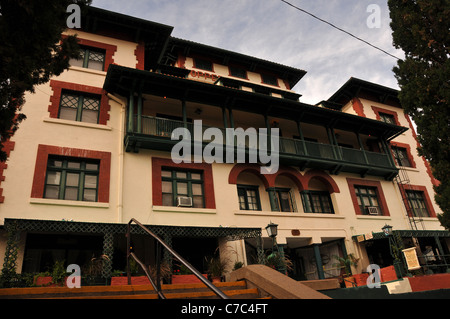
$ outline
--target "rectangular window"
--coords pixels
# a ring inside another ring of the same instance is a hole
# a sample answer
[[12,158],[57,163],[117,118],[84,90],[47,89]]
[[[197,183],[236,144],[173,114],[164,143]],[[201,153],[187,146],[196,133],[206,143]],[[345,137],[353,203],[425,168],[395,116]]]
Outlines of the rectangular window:
[[269,191],[269,195],[271,198],[272,211],[287,212],[295,212],[297,211],[293,192],[289,189],[281,188],[275,188]]
[[206,59],[198,58],[194,58],[194,64],[195,68],[196,68],[208,71],[213,71],[213,66],[212,62]]
[[360,186],[354,185],[357,201],[360,208],[361,213],[364,215],[383,215],[379,202],[377,191],[377,187],[372,187]]
[[425,202],[424,192],[420,191],[418,191],[406,190],[406,193],[411,212],[414,217],[430,217],[430,214],[427,208],[426,201]]
[[256,186],[242,185],[238,185],[237,188],[239,200],[239,204],[240,210],[247,210],[260,211],[261,207],[259,195],[259,188]]
[[334,214],[334,210],[332,204],[330,195],[328,192],[316,191],[303,191],[301,194],[305,214],[306,213],[317,213],[330,214]]
[[187,171],[163,169],[161,173],[162,179],[162,206],[174,206],[187,207],[204,208],[205,206],[203,179],[203,175],[201,172],[193,171]]
[[391,114],[390,114],[379,112],[380,120],[386,123],[391,124],[396,124],[395,117]]
[[247,73],[245,69],[233,66],[229,66],[230,75],[234,77],[245,79],[247,79]]
[[392,151],[396,165],[406,167],[412,167],[408,156],[408,152],[406,148],[392,146]]
[[101,98],[99,96],[82,93],[74,92],[63,91],[61,95],[60,107],[59,112],[59,118],[69,120],[90,123],[98,124],[99,118],[99,114],[101,102]]
[[105,65],[105,60],[106,54],[105,50],[98,49],[89,47],[82,47],[80,53],[79,59],[70,59],[70,65],[102,71],[104,71]]
[[97,202],[98,198],[99,161],[75,158],[69,158],[57,156],[49,156],[47,164],[47,173],[44,194],[44,198],[53,199],[78,201]]
[[261,74],[263,84],[267,84],[275,86],[278,86],[278,82],[276,77],[272,75],[265,74]]

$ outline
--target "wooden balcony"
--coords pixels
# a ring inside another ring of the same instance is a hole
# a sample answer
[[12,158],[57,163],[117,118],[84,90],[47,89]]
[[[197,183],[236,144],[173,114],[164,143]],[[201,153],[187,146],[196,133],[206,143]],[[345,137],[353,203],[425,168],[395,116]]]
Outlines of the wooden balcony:
[[[371,152],[364,150],[347,148],[336,145],[312,142],[298,139],[279,138],[279,152],[280,164],[296,166],[301,170],[308,168],[316,168],[326,170],[333,174],[344,172],[359,174],[363,177],[367,175],[382,176],[389,181],[397,175],[398,170],[393,163],[392,156],[382,153]],[[141,149],[147,149],[169,151],[180,141],[171,139],[173,131],[178,128],[186,128],[190,133],[193,140],[194,133],[194,124],[162,118],[146,116],[134,116],[131,127],[129,124],[125,138],[126,152],[137,152]],[[257,149],[248,146],[248,139],[243,143],[234,143],[234,152],[243,151],[247,154]],[[225,142],[226,132],[225,128],[218,128],[222,133]],[[210,127],[202,125],[202,134]],[[203,140],[203,147],[212,142]]]

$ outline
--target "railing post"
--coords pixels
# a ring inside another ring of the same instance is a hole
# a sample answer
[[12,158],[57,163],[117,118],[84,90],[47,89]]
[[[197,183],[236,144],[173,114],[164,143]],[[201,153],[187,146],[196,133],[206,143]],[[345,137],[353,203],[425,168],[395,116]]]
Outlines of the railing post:
[[369,163],[366,152],[365,151],[364,146],[361,139],[359,132],[355,132],[360,148],[361,152],[362,151],[365,161],[366,164],[369,165]]
[[161,246],[159,242],[157,240],[156,247],[156,285],[159,292],[161,289],[161,280],[160,276],[161,272],[160,266],[161,268]]
[[131,238],[130,240],[131,232],[131,227],[129,223],[127,226],[127,256],[126,260],[127,264],[127,271],[128,285],[131,285],[131,275],[129,257],[130,259],[130,252]]

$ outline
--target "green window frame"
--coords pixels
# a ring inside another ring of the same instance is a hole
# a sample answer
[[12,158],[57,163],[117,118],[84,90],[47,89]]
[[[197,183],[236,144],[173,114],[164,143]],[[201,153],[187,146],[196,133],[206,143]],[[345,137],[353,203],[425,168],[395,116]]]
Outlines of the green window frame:
[[67,91],[62,91],[61,96],[58,118],[68,120],[88,123],[97,124],[99,123],[99,117],[101,102],[101,97],[97,95],[88,94],[79,92]]
[[272,188],[268,190],[272,211],[285,212],[297,212],[294,194],[292,190],[288,188]]
[[302,191],[301,194],[304,211],[306,213],[315,213],[330,214],[334,214],[334,211],[330,195],[327,191]]
[[392,114],[388,114],[380,112],[379,111],[380,120],[383,122],[390,124],[396,124],[395,119],[395,118]]
[[360,210],[363,215],[369,215],[368,207],[377,207],[378,211],[378,215],[383,215],[379,200],[378,191],[376,187],[371,187],[356,185],[354,186],[357,200]]
[[423,191],[420,191],[406,190],[407,199],[413,215],[415,217],[430,217],[430,214],[428,209]]
[[395,162],[398,166],[407,167],[412,167],[412,166],[408,157],[408,153],[407,149],[400,147],[393,146],[391,147]]
[[175,207],[178,206],[178,197],[192,197],[192,207],[197,208],[205,208],[205,198],[203,172],[199,171],[177,170],[169,168],[163,168],[161,172],[162,180],[162,205]]
[[259,192],[259,187],[257,186],[245,185],[238,185],[237,188],[238,195],[239,201],[239,206],[240,210],[244,210],[261,211],[261,206]]
[[105,50],[89,47],[81,47],[79,59],[71,59],[70,64],[72,66],[76,66],[84,68],[94,69],[95,70],[104,71],[105,65],[106,54]]
[[100,163],[98,160],[83,159],[68,158],[56,156],[49,156],[47,164],[47,170],[44,194],[44,198],[50,199],[67,200],[93,202],[98,202],[99,169]]

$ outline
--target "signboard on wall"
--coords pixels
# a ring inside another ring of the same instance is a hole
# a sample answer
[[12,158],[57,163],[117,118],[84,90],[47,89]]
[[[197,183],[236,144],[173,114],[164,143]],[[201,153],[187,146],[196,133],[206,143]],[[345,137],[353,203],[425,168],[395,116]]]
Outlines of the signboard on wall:
[[406,263],[407,261],[408,270],[416,270],[421,268],[421,267],[419,263],[417,255],[416,248],[410,248],[402,250],[402,251],[405,257]]

